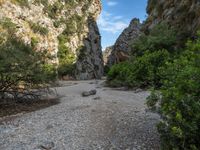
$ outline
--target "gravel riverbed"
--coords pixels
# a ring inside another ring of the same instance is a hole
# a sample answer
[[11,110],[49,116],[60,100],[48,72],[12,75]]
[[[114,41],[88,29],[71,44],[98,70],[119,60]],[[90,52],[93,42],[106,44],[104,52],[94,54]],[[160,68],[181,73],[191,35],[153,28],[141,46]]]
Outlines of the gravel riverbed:
[[[159,116],[147,110],[145,104],[146,98],[149,94],[149,92],[143,91],[133,92],[135,91],[126,91],[109,88],[102,85],[103,81],[99,80],[91,80],[89,81],[67,81],[61,82],[62,86],[56,88],[58,94],[62,96],[60,103],[44,109],[29,113],[17,115],[15,118],[5,122],[1,122],[0,127],[0,150],[159,150],[159,136],[156,130],[156,124],[159,120]],[[96,89],[98,94],[87,97],[82,97],[81,92]]]

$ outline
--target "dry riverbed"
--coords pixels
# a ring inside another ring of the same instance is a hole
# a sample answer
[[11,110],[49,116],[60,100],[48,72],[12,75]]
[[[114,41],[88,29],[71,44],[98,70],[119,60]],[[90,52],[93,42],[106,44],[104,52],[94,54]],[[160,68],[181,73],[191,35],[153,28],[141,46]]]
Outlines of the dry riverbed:
[[[145,100],[149,93],[144,91],[140,91],[136,92],[132,91],[125,91],[109,88],[102,85],[103,81],[69,81],[61,82],[62,86],[56,88],[58,94],[62,96],[59,104],[36,111],[24,114],[20,114],[13,119],[1,122],[0,127],[0,150],[159,150],[159,137],[156,128],[156,124],[159,120],[158,115],[148,111],[145,105]],[[94,95],[87,97],[82,97],[81,92],[96,89],[97,91],[96,95]]]

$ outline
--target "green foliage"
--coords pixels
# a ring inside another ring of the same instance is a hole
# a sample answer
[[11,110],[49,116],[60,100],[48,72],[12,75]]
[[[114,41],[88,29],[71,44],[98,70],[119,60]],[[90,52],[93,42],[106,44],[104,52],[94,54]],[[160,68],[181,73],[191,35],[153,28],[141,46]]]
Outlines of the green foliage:
[[107,65],[105,65],[104,68],[104,74],[107,75],[110,70],[110,67]]
[[134,58],[133,59],[132,61],[122,63],[114,65],[110,70],[108,73],[108,81],[110,85],[115,86],[122,86],[137,87],[156,86],[160,86],[160,79],[159,68],[162,67],[169,58],[169,53],[165,50],[161,50],[159,51],[151,52],[147,51],[143,56]]
[[58,38],[59,42],[58,51],[59,64],[58,71],[59,76],[69,75],[73,75],[74,73],[75,66],[74,64],[75,58],[75,54],[72,52],[71,51],[66,45],[66,44],[69,39],[67,38],[69,38],[67,34],[65,34],[65,32],[61,34]]
[[86,58],[86,53],[85,53],[87,50],[85,46],[81,46],[77,49],[78,55],[78,60],[84,60],[85,56]]
[[36,37],[32,37],[31,40],[31,47],[34,47],[32,48],[36,47],[36,46],[39,42],[37,38]]
[[54,80],[56,76],[55,68],[51,65],[47,65],[45,60],[46,56],[46,53],[39,52],[35,52],[30,46],[24,44],[23,42],[19,41],[14,37],[12,37],[8,35],[7,41],[1,44],[0,47],[0,52],[1,50],[0,57],[0,93],[1,99],[6,93],[13,94],[14,96],[18,95],[17,93],[21,92],[22,89],[19,87],[23,85],[23,90],[26,90],[26,94],[34,88],[38,88],[43,84],[47,83]]
[[176,35],[175,30],[171,29],[167,24],[164,23],[156,25],[152,30],[151,29],[148,35],[142,35],[133,43],[132,48],[132,52],[133,58],[132,60],[122,64],[112,66],[108,74],[108,79],[110,84],[116,86],[118,83],[118,86],[143,87],[147,87],[152,86],[157,88],[161,86],[160,80],[162,79],[161,71],[160,69],[165,63],[165,62],[169,60],[169,57],[175,57],[175,54],[179,53],[178,52],[178,51],[174,49],[174,45],[176,42]]
[[156,25],[156,26],[152,29],[148,35],[143,34],[133,43],[132,47],[132,51],[133,55],[138,55],[140,56],[144,54],[144,52],[148,50],[153,52],[161,49],[165,49],[169,51],[170,52],[174,52],[174,46],[176,43],[176,34],[175,30],[170,28],[167,24],[164,23]]
[[48,5],[45,9],[45,10],[48,14],[50,18],[55,19],[57,14],[58,13],[62,11],[64,7],[64,6],[60,1],[56,1],[53,5]]
[[13,23],[10,18],[4,18],[0,20],[0,26],[5,29],[8,30],[6,31],[10,33],[8,34],[13,34],[16,30],[16,24]]
[[21,6],[23,6],[28,7],[29,5],[29,1],[27,0],[12,0],[12,2],[19,4]]
[[[163,149],[171,150],[172,149],[183,150],[181,149],[190,150],[195,150],[200,149],[200,142],[199,144],[200,136],[200,75],[200,39],[198,39],[194,42],[188,41],[186,51],[176,59],[171,62],[166,63],[166,65],[161,69],[161,73],[163,77],[162,82],[163,85],[160,91],[160,95],[157,96],[157,100],[160,104],[160,111],[162,118],[162,120],[158,126],[158,129],[161,135],[163,145]],[[148,103],[153,104],[150,106],[154,106],[157,104],[154,98],[150,97]]]
[[7,97],[17,100],[36,98],[42,95],[37,92],[41,92],[41,85],[44,89],[45,84],[56,79],[56,73],[55,66],[45,63],[51,59],[47,52],[37,52],[33,50],[38,41],[36,38],[32,37],[31,41],[31,45],[27,45],[23,42],[17,39],[15,35],[16,31],[16,25],[9,20],[11,19],[5,18],[0,20],[0,33],[1,31],[0,38],[0,99],[9,98]]
[[[61,18],[60,21],[55,22],[53,26],[57,27],[61,24],[59,23],[65,23],[66,27],[62,34],[58,36],[59,44],[58,50],[59,48],[58,55],[59,60],[60,66],[59,64],[58,72],[60,76],[68,75],[72,75],[74,74],[75,66],[74,62],[75,64],[76,57],[74,53],[66,46],[66,44],[69,40],[69,37],[74,34],[76,33],[80,33],[82,30],[83,21],[83,17],[82,17],[78,15],[74,15],[69,19],[67,21]],[[80,46],[77,50],[79,52],[78,57],[78,59],[82,59],[84,57],[85,53],[85,47]]]
[[36,33],[38,33],[42,35],[46,35],[50,32],[49,31],[46,27],[43,27],[37,24],[30,21],[29,20],[29,24],[32,30]]
[[37,4],[43,4],[45,8],[46,7],[48,6],[48,0],[34,0],[34,3]]
[[60,64],[58,69],[58,73],[60,77],[62,77],[66,75],[74,76],[75,70],[75,64],[71,63],[71,64],[64,63],[66,64]]

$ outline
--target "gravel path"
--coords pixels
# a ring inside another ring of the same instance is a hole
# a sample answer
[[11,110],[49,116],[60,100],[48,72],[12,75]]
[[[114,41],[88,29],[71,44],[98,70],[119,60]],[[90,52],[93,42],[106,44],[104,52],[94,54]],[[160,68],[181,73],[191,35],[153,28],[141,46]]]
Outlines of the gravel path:
[[[2,123],[0,126],[0,150],[159,150],[159,140],[155,125],[159,119],[158,115],[152,113],[146,110],[145,104],[145,99],[148,95],[148,92],[140,92],[136,93],[132,91],[124,91],[116,90],[101,86],[103,81],[68,81],[62,83],[63,86],[57,88],[58,93],[63,96],[59,104],[34,112],[21,115],[11,121]],[[82,97],[81,93],[86,90],[90,90],[92,89],[96,89],[98,94],[88,97]]]

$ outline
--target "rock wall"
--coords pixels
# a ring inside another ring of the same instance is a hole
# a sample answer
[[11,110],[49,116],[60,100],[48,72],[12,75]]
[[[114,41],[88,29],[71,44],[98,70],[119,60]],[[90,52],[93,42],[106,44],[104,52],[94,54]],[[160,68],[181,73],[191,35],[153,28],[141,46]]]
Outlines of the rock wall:
[[[96,17],[100,14],[101,10],[101,5],[100,0],[71,0],[69,1],[63,0],[0,0],[0,22],[3,20],[8,20],[16,25],[16,32],[14,33],[17,38],[23,41],[27,44],[33,45],[35,50],[40,51],[47,50],[55,58],[50,62],[54,64],[59,68],[62,68],[61,75],[64,75],[69,73],[78,79],[83,79],[100,78],[104,72],[102,71],[103,65],[103,60],[100,41],[101,43],[100,35],[98,31],[98,27],[96,25]],[[75,72],[75,74],[70,73],[68,66],[75,66],[71,72]],[[84,49],[84,52],[80,51]]]
[[111,54],[113,50],[113,46],[108,46],[110,47],[106,47],[105,51],[103,51],[103,55],[104,65],[107,65],[109,61],[109,57]]
[[145,23],[145,31],[147,31],[153,27],[157,24],[163,22],[165,22],[172,26],[176,28],[179,33],[179,38],[187,39],[187,38],[192,36],[196,34],[196,31],[200,29],[200,1],[198,0],[167,0],[169,1],[163,0],[149,0],[148,3],[147,9],[148,17]]
[[104,60],[107,66],[110,66],[116,63],[127,60],[129,58],[129,54],[131,50],[131,43],[140,36],[141,32],[140,30],[141,28],[141,24],[139,20],[140,19],[134,18],[130,23],[130,25],[125,29],[124,30],[116,41],[109,56],[106,57],[108,58]]
[[103,65],[101,42],[101,37],[96,23],[93,18],[89,18],[88,23],[89,32],[87,36],[83,41],[84,45],[81,55],[79,55],[78,60],[76,64],[76,78],[81,80],[90,79],[96,79],[101,78],[104,72]]

